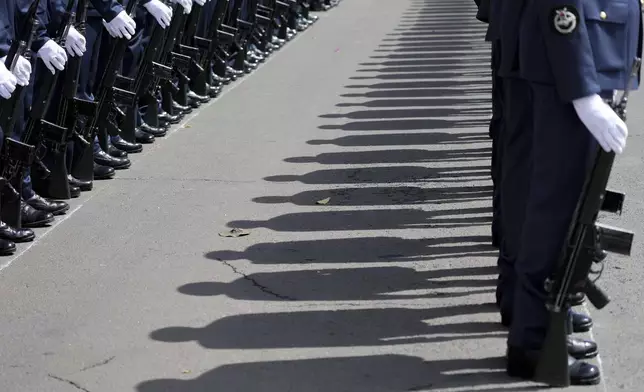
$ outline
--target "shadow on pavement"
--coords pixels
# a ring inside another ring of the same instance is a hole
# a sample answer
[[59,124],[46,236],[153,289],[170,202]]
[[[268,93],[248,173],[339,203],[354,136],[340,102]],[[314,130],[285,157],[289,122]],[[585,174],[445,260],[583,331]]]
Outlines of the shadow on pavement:
[[[165,379],[146,381],[136,387],[139,392],[190,392],[224,390],[228,392],[363,392],[426,391],[485,387],[485,391],[513,391],[534,390],[505,377],[503,358],[448,359],[387,354],[386,349],[413,344],[462,344],[456,341],[493,343],[507,334],[495,317],[494,292],[496,284],[495,250],[490,244],[490,235],[473,235],[471,229],[491,225],[491,207],[480,207],[481,202],[491,205],[489,124],[490,106],[489,46],[482,41],[486,28],[474,19],[475,9],[470,0],[457,0],[447,4],[434,0],[415,0],[399,25],[359,68],[336,106],[341,112],[320,114],[319,138],[308,141],[309,146],[331,147],[315,155],[287,157],[284,162],[316,168],[301,175],[277,174],[263,179],[271,183],[299,183],[308,188],[294,195],[269,194],[252,199],[259,204],[290,204],[295,211],[255,221],[239,217],[227,223],[230,228],[267,228],[286,238],[298,233],[323,235],[322,239],[297,238],[281,241],[252,244],[243,250],[212,250],[204,257],[233,269],[237,279],[224,283],[208,277],[199,282],[188,282],[177,289],[180,294],[201,297],[223,296],[240,301],[308,302],[304,305],[277,311],[230,315],[199,326],[167,326],[151,332],[151,340],[168,343],[195,342],[205,349],[250,350],[290,349],[291,357],[281,360],[229,364],[212,369],[191,380]],[[462,235],[431,233],[425,238],[400,238],[387,231],[406,229],[455,229],[464,229]],[[379,355],[336,357],[328,349],[375,346]],[[361,308],[314,309],[341,301],[360,302]],[[260,273],[242,271],[247,264],[264,267]],[[292,349],[300,356],[327,355],[323,358],[292,359]],[[401,300],[417,301],[408,307],[390,301]],[[428,346],[429,353],[439,350],[438,346]]]

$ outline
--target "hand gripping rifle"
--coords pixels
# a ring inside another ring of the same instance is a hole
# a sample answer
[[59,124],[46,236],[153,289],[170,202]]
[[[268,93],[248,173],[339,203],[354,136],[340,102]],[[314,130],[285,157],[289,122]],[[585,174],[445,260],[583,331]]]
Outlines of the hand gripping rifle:
[[[37,153],[42,150],[46,153],[45,144],[53,148],[52,152],[57,152],[64,148],[64,144],[67,137],[67,129],[45,120],[45,117],[60,73],[57,69],[54,74],[46,71],[39,75],[39,88],[34,96],[33,102],[31,106],[22,139],[23,143],[34,146],[36,151],[34,158],[34,169],[41,174],[41,178],[46,178],[51,174],[49,170],[42,162]],[[65,47],[65,41],[75,16],[73,12],[74,0],[68,0],[65,12],[62,16],[58,30],[52,34],[51,39],[62,47]]]
[[[7,197],[6,207],[3,211],[2,220],[11,225],[20,227],[20,217],[15,215],[14,202],[18,205],[17,211],[20,211],[20,191],[22,187],[22,174],[25,168],[32,164],[34,156],[34,147],[8,137],[13,131],[25,90],[23,86],[16,86],[11,98],[0,102],[0,126],[5,134],[1,157],[0,182],[2,186],[3,196]],[[24,24],[21,29],[20,34],[10,47],[5,64],[8,69],[13,72],[20,57],[30,58],[30,49],[36,28],[39,24],[36,14],[40,0],[34,0],[27,12]]]
[[[559,262],[553,276],[545,281],[545,285],[548,296],[546,306],[550,313],[550,324],[535,373],[535,380],[553,386],[566,387],[570,385],[567,343],[567,335],[569,320],[570,296],[577,292],[583,292],[596,309],[601,309],[609,303],[609,299],[590,277],[598,244],[607,251],[624,255],[630,255],[634,233],[596,223],[600,210],[621,213],[624,196],[606,189],[615,156],[613,152],[608,153],[599,147],[592,167],[587,177],[562,250]],[[625,121],[630,86],[639,73],[641,59],[637,59],[632,69],[631,80],[619,99],[614,99],[610,104],[614,111]]]
[[[118,77],[118,73],[129,42],[128,38],[119,38],[112,41],[110,53],[104,72],[98,85],[98,91],[95,96],[96,110],[90,121],[84,126],[80,133],[83,138],[90,143],[83,151],[81,157],[73,169],[73,176],[82,180],[93,181],[93,154],[92,145],[95,135],[98,135],[104,149],[107,143],[107,127],[116,124],[117,120],[126,116],[117,105],[121,104],[130,105],[135,96],[131,92],[115,87],[115,83]],[[139,0],[129,0],[125,10],[127,14],[131,16]]]

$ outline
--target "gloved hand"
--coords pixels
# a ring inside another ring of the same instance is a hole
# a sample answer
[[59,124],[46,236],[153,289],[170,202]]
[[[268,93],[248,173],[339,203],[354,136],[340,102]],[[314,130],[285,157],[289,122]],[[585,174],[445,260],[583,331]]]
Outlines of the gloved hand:
[[203,6],[208,1],[206,0],[194,0],[194,3],[198,4],[199,6]]
[[52,40],[50,40],[45,43],[37,53],[51,73],[54,74],[56,73],[56,69],[60,71],[64,70],[65,64],[67,61],[67,55],[64,49],[57,44]]
[[[30,78],[32,69],[31,64],[28,60],[21,56],[19,56],[13,71],[13,74],[17,80],[16,83],[21,86],[28,86]],[[4,63],[5,65],[7,56],[0,58],[0,62]]]
[[65,48],[68,54],[72,57],[76,56],[81,57],[86,50],[86,41],[85,37],[72,26],[71,26],[68,32],[67,36],[65,40]]
[[185,14],[190,14],[192,6],[192,0],[172,0],[173,2],[178,4],[182,6]]
[[103,21],[104,26],[110,35],[115,38],[125,38],[129,40],[135,34],[136,30],[136,23],[125,11],[121,11],[113,20],[109,22]]
[[9,99],[16,87],[17,82],[17,78],[7,69],[3,60],[0,66],[0,96],[5,99]]
[[149,13],[154,17],[159,25],[164,29],[169,26],[173,15],[172,9],[164,4],[159,0],[152,0],[147,3],[144,6]]
[[626,145],[626,140],[628,132],[626,124],[621,119],[602,99],[598,94],[593,95],[578,99],[573,101],[573,105],[579,117],[603,149],[607,152],[613,151],[617,154],[622,153]]

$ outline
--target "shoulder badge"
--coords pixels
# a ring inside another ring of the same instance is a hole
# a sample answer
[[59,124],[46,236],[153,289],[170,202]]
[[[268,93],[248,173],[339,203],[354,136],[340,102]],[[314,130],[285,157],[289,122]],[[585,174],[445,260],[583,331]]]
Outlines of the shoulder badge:
[[565,7],[554,9],[552,12],[552,20],[553,26],[556,32],[562,35],[566,35],[570,34],[576,30],[578,23],[579,16],[578,12],[575,7],[571,6],[563,6]]

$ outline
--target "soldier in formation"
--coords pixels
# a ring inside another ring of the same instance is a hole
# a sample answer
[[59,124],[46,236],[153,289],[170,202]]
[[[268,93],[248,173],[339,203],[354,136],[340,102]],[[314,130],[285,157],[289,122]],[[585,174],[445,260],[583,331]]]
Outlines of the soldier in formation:
[[[500,222],[495,231],[499,248],[497,300],[502,322],[509,330],[507,345],[507,373],[514,377],[532,379],[545,341],[549,320],[544,282],[553,274],[594,154],[598,147],[607,152],[622,153],[626,145],[627,126],[609,105],[616,91],[637,88],[638,78],[631,78],[633,65],[641,55],[642,28],[640,0],[477,0],[479,19],[489,24],[486,39],[492,43],[493,103],[494,118],[491,124],[495,156],[493,171],[497,201],[495,212]],[[598,367],[582,360],[596,356],[599,350],[594,342],[577,338],[570,334],[568,342],[570,384],[591,385],[601,382]],[[572,332],[582,332],[591,329],[592,320],[584,315],[570,311]],[[581,292],[570,298],[571,305],[581,305],[586,299]],[[608,255],[598,247],[593,258],[601,262]]]
[[266,57],[317,19],[308,12],[327,10],[336,4],[337,0],[0,0],[2,22],[0,32],[0,179],[0,255],[12,255],[16,249],[15,243],[32,241],[36,236],[30,228],[47,226],[70,208],[65,201],[92,189],[93,181],[114,178],[116,171],[128,169],[131,165],[129,154],[141,153],[143,147],[166,135],[169,127],[180,122],[186,115],[220,94],[224,86],[255,69]]

